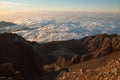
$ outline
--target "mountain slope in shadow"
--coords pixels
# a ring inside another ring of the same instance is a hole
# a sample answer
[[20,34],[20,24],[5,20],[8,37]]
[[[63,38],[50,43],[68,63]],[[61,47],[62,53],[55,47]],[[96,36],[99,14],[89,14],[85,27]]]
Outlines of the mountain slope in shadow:
[[[55,41],[46,43],[42,43],[32,42],[26,40],[20,36],[16,34],[10,33],[3,33],[5,34],[0,34],[0,65],[3,65],[7,63],[11,64],[7,66],[9,66],[12,64],[13,66],[9,68],[12,69],[12,67],[15,71],[13,73],[17,71],[17,70],[21,73],[18,75],[21,75],[24,79],[25,80],[41,80],[39,79],[46,80],[44,79],[50,80],[54,80],[55,78],[59,79],[59,74],[61,78],[62,77],[61,72],[65,71],[69,72],[73,74],[75,69],[77,70],[81,68],[87,69],[91,67],[92,68],[93,66],[93,69],[96,68],[103,66],[102,62],[106,62],[106,66],[111,59],[114,59],[114,56],[110,56],[107,60],[107,58],[108,56],[113,54],[114,53],[118,53],[116,54],[113,55],[117,56],[119,53],[118,52],[120,51],[120,35],[112,34],[114,35],[100,34],[93,36],[88,36],[84,38],[77,40],[59,41]],[[4,73],[0,73],[0,77],[4,77],[1,75]],[[6,65],[5,68],[0,68],[2,71],[2,69],[6,69]],[[71,68],[73,72],[70,72]],[[102,57],[106,57],[104,58],[102,60]],[[7,68],[8,72],[10,71]],[[66,79],[64,80],[68,80],[70,79]],[[76,67],[79,66],[80,68]],[[7,78],[7,75],[3,75],[6,76]],[[106,58],[106,61],[103,60],[105,60]]]

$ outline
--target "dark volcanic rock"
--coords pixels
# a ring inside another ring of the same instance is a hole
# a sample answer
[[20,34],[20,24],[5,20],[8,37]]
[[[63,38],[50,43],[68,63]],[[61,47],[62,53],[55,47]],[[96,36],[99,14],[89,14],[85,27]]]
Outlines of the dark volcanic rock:
[[23,77],[25,77],[26,80],[33,80],[33,77],[35,77],[35,75],[39,75],[39,73],[40,73],[37,65],[34,59],[34,54],[32,48],[32,47],[25,39],[21,37],[16,34],[6,33],[2,34],[0,36],[0,64],[6,63],[10,63],[9,62],[15,65],[15,68],[19,70]]
[[90,54],[84,54],[86,55],[82,55],[80,58],[80,62],[86,61],[90,59],[92,59],[93,56]]
[[57,59],[57,60],[56,64],[61,68],[65,67],[66,65],[66,60],[63,56],[59,56]]
[[95,57],[99,57],[108,54],[106,53],[110,53],[114,51],[120,50],[120,36],[118,35],[111,35],[103,34],[99,34],[95,36],[89,36],[79,40],[76,40],[76,43],[74,45],[70,46],[69,45],[69,49],[76,53],[76,54],[80,55],[91,54]]
[[10,22],[1,21],[0,24],[0,28],[3,27],[9,26],[13,26],[17,24],[15,24]]
[[[21,37],[16,34],[8,33],[3,33],[5,34],[0,34],[0,64],[7,63],[11,63],[14,65],[14,69],[17,70],[19,70],[21,75],[23,76],[25,80],[39,80],[41,76],[42,75],[46,75],[42,67],[46,65],[47,65],[48,69],[45,70],[47,70],[55,72],[54,74],[56,74],[57,70],[59,71],[63,68],[67,68],[70,65],[72,65],[95,58],[104,56],[105,55],[109,54],[116,51],[120,51],[120,37],[119,35],[115,35],[99,34],[95,36],[88,36],[84,38],[77,40],[60,41],[56,41],[47,43],[43,43],[39,44],[40,43],[26,41],[25,39]],[[10,73],[11,75],[13,74],[11,73]],[[50,73],[51,75],[53,74],[51,73]]]
[[[70,65],[85,61],[95,58],[104,56],[105,55],[109,54],[115,51],[119,51],[120,49],[120,36],[118,35],[113,35],[101,34],[97,34],[99,35],[92,36],[88,36],[84,38],[77,40],[60,41],[51,42],[47,43],[40,44],[38,45],[39,44],[34,44],[33,47],[35,52],[38,53],[39,57],[41,56],[43,57],[39,59],[42,59],[44,65],[46,64],[50,64],[54,63],[61,68],[63,68]],[[38,60],[39,63],[42,60]]]
[[80,62],[80,56],[78,55],[74,55],[71,59],[71,63],[74,64],[76,64]]
[[0,67],[0,76],[4,76],[9,77],[13,75],[15,71],[14,70],[12,66],[12,64],[8,63],[3,63],[5,64],[1,64]]
[[14,69],[12,64],[10,63],[3,63],[5,64],[1,64],[0,67],[0,80],[24,80],[24,79],[19,72],[20,71],[15,71],[15,69]]

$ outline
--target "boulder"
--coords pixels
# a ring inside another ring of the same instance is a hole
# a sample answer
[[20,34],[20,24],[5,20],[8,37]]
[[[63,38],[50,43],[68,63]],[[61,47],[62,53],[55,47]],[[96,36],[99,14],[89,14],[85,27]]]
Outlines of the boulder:
[[66,65],[66,60],[63,56],[59,56],[57,59],[56,64],[57,65],[61,68],[64,68]]
[[76,64],[80,62],[80,56],[78,55],[74,55],[71,59],[71,63],[74,64]]
[[24,80],[24,79],[19,72],[20,71],[15,71],[15,69],[14,69],[12,64],[10,63],[3,63],[5,64],[1,64],[0,67],[0,80]]

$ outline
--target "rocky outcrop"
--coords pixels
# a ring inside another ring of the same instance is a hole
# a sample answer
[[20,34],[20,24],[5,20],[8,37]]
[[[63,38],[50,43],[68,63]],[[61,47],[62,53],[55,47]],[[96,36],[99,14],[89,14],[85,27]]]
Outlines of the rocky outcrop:
[[2,34],[0,36],[0,64],[7,63],[12,63],[15,67],[16,69],[20,71],[21,75],[26,79],[24,80],[30,80],[36,76],[34,75],[38,75],[40,74],[39,69],[39,67],[38,67],[34,58],[34,53],[32,47],[29,43],[29,42],[25,40],[25,39],[21,37],[16,34],[6,33]]
[[[58,70],[60,70],[61,69],[69,66],[72,65],[84,62],[85,61],[91,60],[92,59],[101,57],[109,54],[113,52],[120,51],[120,36],[118,35],[113,35],[101,34],[97,34],[99,35],[92,36],[88,36],[82,39],[76,40],[62,41],[58,41],[46,43],[42,44],[36,47],[38,48],[37,50],[39,55],[39,57],[41,53],[40,53],[42,49],[42,53],[43,51],[45,56],[46,54],[50,56],[50,55],[52,55],[51,59],[50,57],[46,60],[46,58],[42,59],[43,61],[48,61],[47,63],[51,64],[50,65],[46,65],[48,66],[52,69],[57,70],[57,69],[58,67],[60,68]],[[50,66],[53,64],[55,60],[56,64],[56,66],[55,66],[54,64],[52,67]],[[35,45],[34,45],[32,46],[37,46]],[[59,66],[57,67],[57,68],[55,67],[57,66]]]
[[[57,61],[57,65],[63,67],[63,65],[66,66],[70,66],[68,65],[73,64],[89,60],[93,58],[101,57],[105,55],[109,54],[115,51],[119,51],[120,49],[120,36],[118,35],[113,34],[115,35],[99,34],[98,35],[92,36],[88,36],[82,39],[76,40],[62,41],[58,41],[46,43],[41,44],[37,45],[33,45],[34,49],[35,52],[38,53],[39,57],[42,55],[43,56],[47,56],[48,59],[46,60],[47,59],[43,57],[43,59],[41,60],[46,61],[43,63],[47,63],[49,64]],[[48,55],[52,57],[53,58],[48,57]],[[38,63],[40,61],[39,59]],[[43,53],[45,54],[40,54]]]
[[71,59],[71,63],[74,64],[78,64],[80,61],[80,56],[78,55],[74,55]]
[[14,69],[12,64],[10,63],[3,63],[5,64],[1,64],[0,67],[0,80],[23,80],[25,79],[21,76],[20,72]]
[[[0,64],[8,63],[12,63],[14,65],[14,69],[17,70],[19,70],[20,74],[24,77],[25,80],[38,80],[44,75],[45,77],[45,75],[49,76],[48,73],[52,75],[52,74],[57,72],[57,74],[60,73],[61,69],[66,68],[67,68],[72,65],[77,64],[88,61],[89,60],[105,56],[112,53],[113,52],[120,51],[120,36],[118,35],[114,35],[100,34],[93,36],[88,36],[84,38],[77,40],[60,41],[56,41],[45,43],[40,43],[27,41],[23,38],[16,34],[10,33],[3,33],[5,34],[0,34]],[[45,69],[44,67],[45,65]]]
[[[117,56],[119,56],[119,57],[112,58],[114,57],[111,56],[115,56],[115,55],[111,55],[110,54],[111,58],[104,66],[102,62],[99,64],[102,64],[102,66],[97,66],[96,68],[92,68],[91,70],[91,68],[87,68],[85,69],[83,65],[83,69],[79,64],[74,66],[70,67],[68,72],[64,72],[66,71],[60,73],[56,78],[56,80],[120,80],[120,61],[120,55],[116,55]],[[93,65],[90,67],[94,67],[97,63],[93,64],[93,63],[92,59],[91,61],[88,62],[90,63],[86,63],[85,61],[86,66],[89,65]],[[102,61],[104,58],[108,58],[106,57],[108,56],[101,58]],[[104,61],[105,63],[107,59]]]
[[77,52],[75,53],[81,55],[87,54],[91,54],[95,57],[99,57],[108,54],[106,53],[111,53],[111,52],[120,50],[120,36],[118,35],[111,35],[103,34],[99,34],[95,36],[88,36],[82,39],[78,40],[76,40],[75,44],[71,46],[69,46],[69,49],[73,51],[73,52]]

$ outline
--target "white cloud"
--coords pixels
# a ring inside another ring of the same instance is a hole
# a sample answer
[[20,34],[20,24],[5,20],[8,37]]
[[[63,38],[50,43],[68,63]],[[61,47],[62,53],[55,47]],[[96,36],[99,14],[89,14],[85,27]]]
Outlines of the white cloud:
[[60,15],[59,14],[57,15],[43,15],[41,16],[39,15],[33,18],[27,18],[27,20],[24,16],[24,19],[21,19],[21,17],[17,18],[20,20],[17,20],[13,21],[17,23],[20,25],[11,27],[3,28],[4,29],[0,28],[1,32],[5,32],[8,31],[16,33],[20,35],[21,35],[27,39],[32,41],[43,42],[57,41],[61,40],[78,39],[82,37],[84,37],[88,35],[94,35],[100,33],[106,33],[111,34],[115,33],[120,34],[120,16],[113,16],[113,17],[110,15],[105,16],[105,14],[101,15],[99,14],[92,16],[88,13],[87,15],[85,14],[83,15],[79,13],[76,13],[74,16],[73,14],[69,15],[64,14]]

